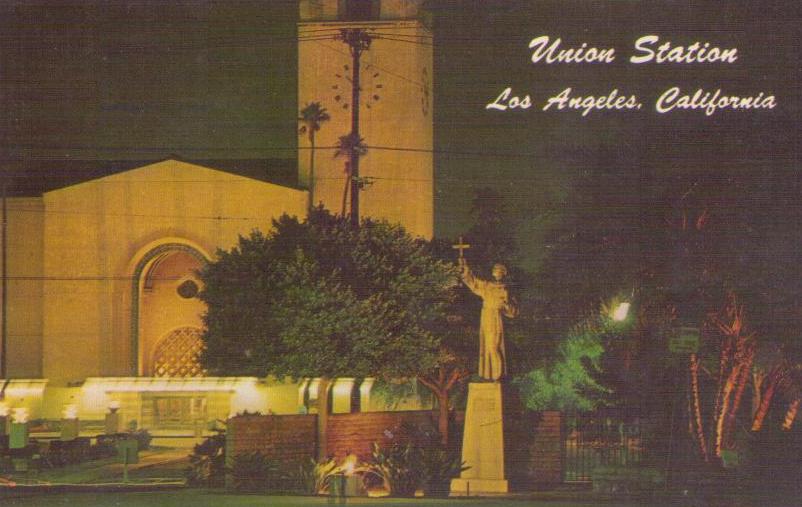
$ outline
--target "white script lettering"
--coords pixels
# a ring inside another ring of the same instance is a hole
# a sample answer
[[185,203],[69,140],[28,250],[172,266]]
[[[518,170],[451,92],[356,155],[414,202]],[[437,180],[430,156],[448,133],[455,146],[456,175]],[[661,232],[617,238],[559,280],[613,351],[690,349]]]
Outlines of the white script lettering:
[[560,49],[561,39],[557,38],[549,46],[550,36],[543,35],[532,39],[528,47],[533,50],[531,59],[532,63],[537,63],[544,60],[546,64],[559,63],[612,63],[615,59],[615,48],[600,49],[595,47],[588,47],[588,43],[582,43],[579,48]]
[[679,87],[672,87],[664,92],[657,101],[655,105],[657,112],[662,114],[670,112],[675,109],[698,110],[703,110],[706,116],[711,116],[721,109],[743,110],[748,109],[774,109],[777,105],[775,97],[761,92],[754,96],[725,96],[719,88],[713,93],[698,88],[693,95],[683,94]]
[[529,109],[531,106],[531,99],[529,95],[526,95],[522,98],[515,96],[511,96],[512,91],[510,87],[507,87],[495,100],[495,101],[486,105],[486,109],[491,109],[503,111],[510,109]]
[[595,96],[571,96],[572,88],[568,87],[557,95],[548,99],[542,110],[547,112],[553,105],[558,110],[569,109],[582,110],[582,116],[585,117],[593,110],[633,110],[640,109],[642,105],[635,95],[626,96],[619,93],[618,89],[615,89],[607,95]]
[[659,37],[655,35],[646,35],[639,38],[635,43],[635,48],[639,55],[630,57],[630,62],[636,64],[654,62],[659,64],[666,63],[734,63],[738,58],[738,48],[722,49],[715,46],[711,46],[709,42],[695,42],[686,47],[680,46],[673,46],[669,40],[657,47],[657,51],[651,48],[659,42]]

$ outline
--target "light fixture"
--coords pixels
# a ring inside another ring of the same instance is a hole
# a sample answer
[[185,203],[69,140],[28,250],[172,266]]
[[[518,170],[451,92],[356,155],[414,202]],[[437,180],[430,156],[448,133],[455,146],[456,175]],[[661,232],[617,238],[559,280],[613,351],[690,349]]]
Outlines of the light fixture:
[[24,407],[18,407],[12,409],[12,422],[16,424],[24,424],[28,422],[29,417],[29,413],[28,408]]
[[615,321],[620,322],[624,321],[627,317],[630,309],[631,304],[625,301],[618,304],[614,310],[612,314],[612,319]]

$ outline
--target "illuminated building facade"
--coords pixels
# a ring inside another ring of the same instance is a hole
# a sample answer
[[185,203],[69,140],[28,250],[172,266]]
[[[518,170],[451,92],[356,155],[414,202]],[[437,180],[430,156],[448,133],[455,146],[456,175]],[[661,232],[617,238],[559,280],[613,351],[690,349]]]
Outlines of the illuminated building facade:
[[[5,203],[5,269],[7,285],[3,327],[5,380],[0,380],[3,400],[8,407],[27,407],[32,419],[59,419],[66,405],[76,405],[79,419],[99,422],[112,405],[124,420],[155,431],[185,431],[240,411],[296,413],[307,409],[317,396],[315,380],[295,384],[270,379],[206,377],[197,363],[204,306],[195,296],[202,287],[196,271],[213,258],[217,249],[228,249],[253,229],[270,230],[272,220],[285,213],[303,217],[312,198],[339,213],[344,183],[343,158],[334,158],[331,149],[317,153],[314,179],[310,175],[308,142],[303,135],[299,142],[297,187],[282,185],[172,158],[31,196],[8,198]],[[329,109],[332,120],[320,131],[317,146],[331,146],[350,129],[350,105],[335,91],[347,87],[348,47],[333,37],[341,27],[364,27],[377,36],[364,58],[364,86],[373,86],[361,103],[361,134],[369,148],[360,173],[371,182],[362,194],[362,214],[399,222],[414,234],[431,238],[433,225],[431,80],[432,47],[381,38],[380,33],[424,34],[429,32],[417,18],[420,1],[312,1],[300,2],[299,47],[299,109],[316,100]],[[334,411],[381,408],[383,402],[371,398],[370,383],[339,378],[332,387]],[[329,41],[306,41],[310,29],[333,35]],[[385,149],[411,147],[419,151]]]

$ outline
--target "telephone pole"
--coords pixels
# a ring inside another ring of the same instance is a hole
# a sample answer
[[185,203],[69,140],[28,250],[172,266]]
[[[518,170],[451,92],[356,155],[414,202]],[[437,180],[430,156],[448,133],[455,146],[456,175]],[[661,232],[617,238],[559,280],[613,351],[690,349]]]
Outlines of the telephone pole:
[[0,378],[7,379],[7,353],[8,331],[8,313],[7,268],[7,229],[8,225],[7,214],[7,183],[3,181],[2,188],[2,219],[0,237],[0,241],[2,241],[2,249],[1,254],[2,270],[0,274],[2,278],[2,285],[0,289],[0,297],[2,297],[2,307],[0,311],[2,312],[2,340],[0,343]]
[[338,38],[348,45],[352,59],[352,89],[351,112],[351,132],[352,144],[350,156],[351,180],[350,186],[351,198],[351,208],[350,219],[355,226],[359,226],[359,194],[362,186],[359,174],[359,143],[360,139],[359,130],[360,95],[360,59],[363,52],[369,49],[372,39],[365,29],[359,28],[347,28],[341,30]]

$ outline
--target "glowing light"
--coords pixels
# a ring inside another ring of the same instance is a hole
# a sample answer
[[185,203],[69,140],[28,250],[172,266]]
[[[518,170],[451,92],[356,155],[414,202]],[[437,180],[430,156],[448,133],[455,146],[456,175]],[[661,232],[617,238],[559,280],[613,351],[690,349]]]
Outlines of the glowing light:
[[0,403],[0,417],[6,417],[8,416],[10,411],[9,406],[5,403]]
[[360,398],[361,410],[365,411],[369,410],[370,404],[370,399],[371,391],[375,382],[375,378],[365,378],[360,386]]
[[35,397],[40,397],[43,393],[48,380],[46,379],[14,379],[12,380],[7,380],[8,384],[5,390],[5,395],[12,398]]
[[337,413],[345,413],[351,411],[351,396],[355,382],[355,378],[339,378],[334,381],[332,401],[332,412]]
[[381,498],[388,497],[390,492],[385,489],[381,488],[376,488],[374,489],[369,489],[367,492],[367,496],[370,498]]
[[116,413],[119,409],[121,405],[119,400],[111,400],[108,405],[108,407],[111,413]]
[[318,392],[320,384],[320,379],[315,377],[309,384],[309,398],[310,402],[318,399]]
[[614,310],[612,316],[613,320],[619,322],[623,321],[627,318],[630,308],[631,304],[628,302],[621,302]]
[[64,406],[63,413],[63,419],[78,419],[78,408],[76,404],[68,404]]
[[18,407],[12,409],[12,422],[16,424],[23,424],[28,422],[29,417],[29,413],[28,408],[24,407]]
[[242,386],[252,385],[258,380],[254,377],[206,377],[184,378],[154,377],[119,377],[117,378],[88,378],[84,385],[84,389],[106,393],[119,392],[186,392],[190,391],[225,392],[235,392]]
[[341,467],[341,468],[346,476],[350,476],[354,473],[357,466],[358,457],[352,453],[346,456]]

